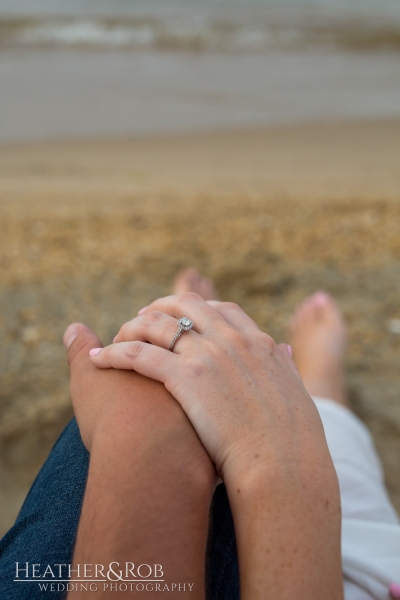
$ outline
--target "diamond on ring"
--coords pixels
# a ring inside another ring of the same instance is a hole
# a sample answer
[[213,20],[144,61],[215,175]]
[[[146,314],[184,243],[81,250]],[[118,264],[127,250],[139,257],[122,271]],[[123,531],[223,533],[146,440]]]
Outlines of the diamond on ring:
[[177,323],[182,329],[187,330],[191,329],[193,326],[193,322],[189,319],[185,317],[179,319]]
[[194,324],[191,320],[186,317],[181,317],[177,322],[178,326],[178,330],[176,333],[169,346],[169,350],[172,351],[175,343],[180,336],[181,336],[183,332],[192,329]]

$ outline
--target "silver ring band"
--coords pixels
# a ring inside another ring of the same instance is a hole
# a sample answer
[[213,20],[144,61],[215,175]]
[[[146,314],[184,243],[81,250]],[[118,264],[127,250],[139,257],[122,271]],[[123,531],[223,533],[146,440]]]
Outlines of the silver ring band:
[[193,328],[193,322],[189,319],[186,317],[182,317],[177,321],[178,327],[178,329],[171,342],[168,349],[173,352],[173,348],[177,340],[182,334],[184,332],[189,330]]

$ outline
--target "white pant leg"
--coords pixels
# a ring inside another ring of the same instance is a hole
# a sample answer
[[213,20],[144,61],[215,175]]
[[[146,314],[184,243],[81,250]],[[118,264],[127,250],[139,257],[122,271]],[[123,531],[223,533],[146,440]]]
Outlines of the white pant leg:
[[323,423],[328,445],[339,480],[342,508],[342,555],[345,596],[345,600],[388,600],[389,596],[388,588],[391,583],[400,582],[400,523],[388,496],[384,483],[381,465],[370,434],[364,424],[346,408],[328,399],[314,398],[317,407]]

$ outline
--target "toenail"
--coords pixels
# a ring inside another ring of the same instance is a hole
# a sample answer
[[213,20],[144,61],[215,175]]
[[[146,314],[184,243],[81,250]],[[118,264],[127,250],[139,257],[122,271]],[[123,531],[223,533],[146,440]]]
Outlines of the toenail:
[[324,304],[329,300],[329,296],[326,292],[320,291],[319,291],[314,294],[314,301],[315,301],[319,304]]

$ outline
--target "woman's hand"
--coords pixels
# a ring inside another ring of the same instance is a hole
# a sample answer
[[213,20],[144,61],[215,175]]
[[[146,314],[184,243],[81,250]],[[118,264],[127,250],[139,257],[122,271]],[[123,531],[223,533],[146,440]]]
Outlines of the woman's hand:
[[[261,332],[254,322],[236,305],[215,302],[207,303],[195,294],[190,293],[177,297],[162,298],[141,311],[139,316],[122,327],[112,346],[91,351],[93,364],[101,368],[133,369],[146,376],[161,381],[181,405],[226,484],[234,521],[239,560],[241,595],[242,600],[263,600],[266,596],[282,600],[297,598],[339,600],[343,599],[340,551],[340,501],[338,483],[326,443],[322,425],[314,403],[306,392],[285,345],[276,345],[271,337]],[[171,353],[168,348],[177,330],[177,319],[184,316],[194,321],[194,329],[181,334]]]
[[[141,311],[139,316],[123,326],[111,346],[91,351],[93,364],[100,368],[131,369],[162,382],[183,408],[223,479],[237,479],[262,465],[285,469],[304,466],[311,461],[324,467],[331,464],[318,412],[303,385],[285,344],[278,345],[266,334],[235,304],[214,302],[208,303],[192,292],[180,296],[171,296],[157,300]],[[167,349],[177,329],[177,319],[186,316],[194,322],[194,328],[182,334],[171,352]]]
[[93,445],[103,440],[105,433],[113,432],[119,438],[124,430],[128,436],[138,435],[136,429],[156,432],[155,441],[161,444],[163,440],[173,438],[175,446],[180,446],[185,449],[181,456],[186,458],[188,470],[205,479],[210,478],[215,482],[215,473],[208,456],[181,407],[160,383],[142,376],[136,372],[111,370],[99,371],[88,357],[90,349],[100,346],[101,342],[94,332],[82,323],[74,323],[68,327],[64,335],[64,342],[67,349],[70,368],[70,391],[74,412],[85,447],[90,453]]

